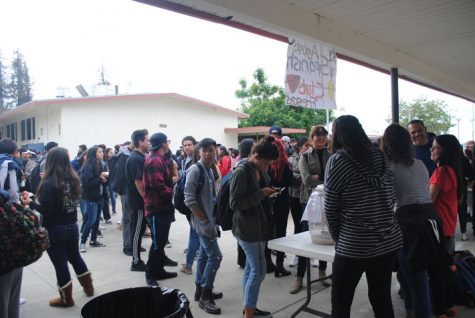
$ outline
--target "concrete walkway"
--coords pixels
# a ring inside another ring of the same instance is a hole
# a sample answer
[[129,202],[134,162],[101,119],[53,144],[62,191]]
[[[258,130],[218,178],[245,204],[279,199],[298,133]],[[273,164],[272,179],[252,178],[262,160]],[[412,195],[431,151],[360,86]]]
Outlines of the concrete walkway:
[[[120,200],[118,200],[118,214],[114,216],[112,225],[105,225],[104,238],[99,240],[108,246],[104,248],[89,248],[83,256],[89,268],[92,272],[97,295],[120,289],[131,287],[145,286],[144,273],[130,271],[131,258],[122,254],[122,232],[117,229],[116,222],[120,220]],[[89,299],[83,293],[77,280],[73,281],[74,300],[76,304],[73,308],[59,309],[48,306],[48,300],[58,296],[54,269],[46,253],[40,260],[24,269],[22,289],[22,297],[26,299],[26,304],[21,306],[21,318],[55,318],[80,317],[80,310]],[[242,271],[236,263],[236,242],[229,231],[223,233],[220,243],[224,258],[216,279],[215,288],[224,292],[224,298],[216,302],[222,307],[221,317],[241,317],[242,307]],[[275,278],[273,274],[268,274],[262,286],[258,304],[258,308],[272,312],[275,318],[288,318],[305,300],[305,290],[296,295],[291,295],[288,291],[296,272],[294,267],[291,277]],[[187,246],[188,234],[188,224],[184,215],[176,213],[177,221],[172,224],[170,235],[171,248],[166,249],[167,256],[181,264],[185,258],[183,251]],[[177,271],[179,277],[159,282],[163,286],[181,289],[191,300],[191,311],[196,318],[213,316],[202,311],[192,299],[194,288],[194,275],[186,275],[171,267],[167,269]],[[357,288],[352,308],[352,317],[374,317],[367,295],[367,286],[364,276]],[[313,286],[312,307],[329,313],[331,309],[330,298],[330,288],[324,288],[318,283]],[[399,285],[394,275],[392,291],[396,317],[406,317],[403,302],[397,295]],[[475,253],[475,238],[470,234],[470,241],[457,243],[457,249],[469,249]],[[475,317],[475,310],[458,307],[458,317],[462,318]],[[147,248],[147,253],[142,253],[142,259],[147,260],[151,239],[145,238],[142,245]],[[298,318],[313,317],[309,314],[301,313]],[[289,218],[289,234],[293,229],[291,218]],[[286,268],[292,257],[288,255],[286,262]]]

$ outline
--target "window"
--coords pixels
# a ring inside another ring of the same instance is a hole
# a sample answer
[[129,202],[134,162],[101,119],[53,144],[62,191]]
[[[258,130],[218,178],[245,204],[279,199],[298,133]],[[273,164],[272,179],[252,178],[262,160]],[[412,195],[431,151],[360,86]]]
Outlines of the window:
[[32,139],[36,140],[36,130],[35,117],[32,117],[32,137],[33,137]]
[[25,120],[21,120],[21,141],[25,141],[26,131],[26,124]]
[[27,132],[26,136],[27,134],[27,139],[30,140],[32,139],[32,120],[33,119],[29,118],[25,121],[27,122],[26,127],[27,125]]
[[17,141],[17,123],[13,123],[8,125],[7,126],[7,138],[9,138],[15,141]]

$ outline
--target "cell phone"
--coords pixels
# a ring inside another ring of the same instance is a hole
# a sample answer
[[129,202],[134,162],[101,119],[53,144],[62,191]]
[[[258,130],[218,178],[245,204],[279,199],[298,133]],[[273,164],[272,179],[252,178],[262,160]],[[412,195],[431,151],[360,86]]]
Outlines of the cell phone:
[[287,187],[283,187],[279,189],[279,193],[280,191],[282,193],[286,188]]

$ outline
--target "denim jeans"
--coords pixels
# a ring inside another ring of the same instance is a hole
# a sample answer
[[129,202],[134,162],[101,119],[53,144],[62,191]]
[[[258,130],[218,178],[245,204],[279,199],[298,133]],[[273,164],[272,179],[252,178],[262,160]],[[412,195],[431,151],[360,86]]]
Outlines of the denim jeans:
[[109,194],[112,210],[113,214],[117,213],[116,212],[116,197],[115,192],[109,187],[111,186],[107,186],[108,191],[109,189]]
[[414,311],[414,318],[432,318],[429,286],[428,275],[427,270],[415,271],[410,270],[405,259],[405,252],[403,248],[401,248],[397,255],[399,266],[397,276],[404,293],[404,297],[405,307],[407,311]]
[[190,268],[192,267],[197,252],[200,247],[200,240],[198,235],[190,223],[189,237],[187,254],[186,257],[186,266]]
[[0,317],[19,318],[20,308],[20,295],[22,280],[23,267],[19,267],[14,269],[7,273],[0,275]]
[[47,228],[49,234],[50,246],[47,250],[48,255],[55,268],[56,275],[58,286],[65,286],[71,279],[70,273],[68,267],[68,261],[72,265],[76,274],[79,275],[85,273],[88,269],[80,254],[78,246],[79,234],[77,222],[72,224],[52,226]]
[[196,277],[195,278],[196,284],[198,284],[202,287],[206,289],[213,289],[213,287],[217,271],[219,269],[222,258],[222,254],[218,245],[217,238],[211,239],[203,236],[199,236],[200,246],[200,254],[197,261]]
[[238,243],[244,251],[246,255],[246,263],[243,275],[243,306],[249,308],[256,308],[261,284],[265,277],[266,273],[266,265],[265,252],[266,242],[246,242],[236,237]]
[[88,238],[89,234],[91,234],[91,240],[92,242],[96,241],[97,237],[97,232],[99,225],[99,216],[101,211],[100,209],[101,205],[97,202],[85,201],[85,215],[83,221],[82,229],[81,244],[85,244]]

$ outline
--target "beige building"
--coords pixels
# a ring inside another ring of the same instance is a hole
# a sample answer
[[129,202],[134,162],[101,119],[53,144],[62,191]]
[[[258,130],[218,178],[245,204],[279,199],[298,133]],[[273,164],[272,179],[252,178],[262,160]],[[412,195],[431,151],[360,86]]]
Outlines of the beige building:
[[0,116],[0,137],[14,139],[19,146],[27,144],[40,143],[45,144],[50,141],[55,141],[75,155],[79,144],[90,146],[103,143],[110,147],[129,140],[133,130],[147,128],[150,134],[157,132],[164,132],[171,141],[170,147],[174,151],[179,148],[182,137],[186,135],[192,135],[198,140],[205,137],[214,138],[217,142],[229,147],[236,147],[238,142],[237,132],[227,130],[231,128],[238,128],[238,118],[248,118],[246,114],[200,100],[174,93],[119,95],[72,98],[62,98],[49,100],[31,101],[1,115]]

